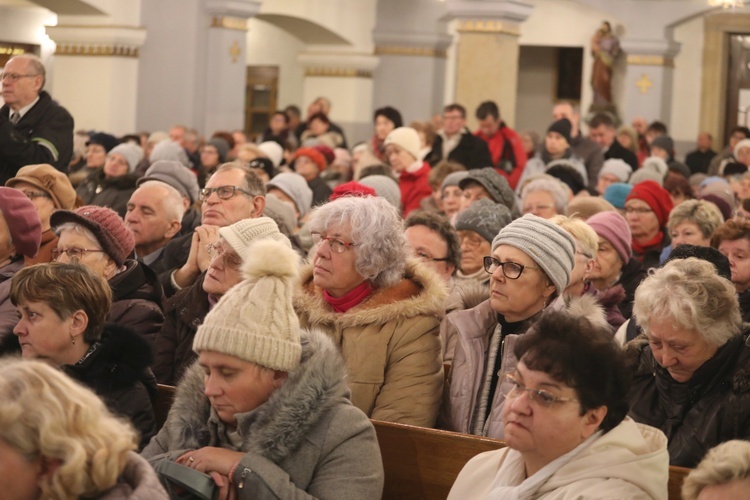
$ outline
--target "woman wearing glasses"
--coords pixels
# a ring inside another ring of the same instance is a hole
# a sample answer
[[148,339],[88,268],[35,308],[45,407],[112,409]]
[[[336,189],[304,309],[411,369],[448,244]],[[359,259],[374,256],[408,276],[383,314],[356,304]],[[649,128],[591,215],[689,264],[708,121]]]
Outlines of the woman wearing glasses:
[[157,430],[151,401],[156,397],[156,381],[149,368],[152,358],[147,342],[128,328],[105,322],[111,303],[111,292],[106,282],[91,269],[81,265],[52,263],[38,265],[23,269],[12,279],[11,300],[16,307],[19,320],[13,331],[15,338],[6,340],[0,351],[6,353],[20,349],[24,359],[37,359],[60,369],[72,378],[89,387],[101,398],[112,412],[128,419],[140,433],[140,447],[144,447]]
[[502,228],[512,221],[511,211],[504,204],[496,203],[489,199],[482,199],[473,203],[457,215],[455,223],[455,228],[458,234],[461,253],[461,264],[455,278],[460,282],[471,282],[481,284],[487,291],[491,277],[485,272],[483,260],[485,256],[489,254],[492,240]]
[[668,192],[655,181],[647,180],[635,185],[626,199],[625,208],[625,216],[632,235],[632,247],[634,256],[641,264],[645,271],[658,266],[661,253],[670,243],[670,237],[666,228],[669,215],[673,207],[671,198]]
[[627,374],[623,354],[613,342],[609,333],[582,318],[561,312],[553,312],[544,316],[529,333],[520,338],[512,348],[519,364],[500,381],[500,390],[505,394],[506,402],[503,409],[504,432],[507,448],[479,454],[468,462],[457,478],[448,499],[588,498],[667,499],[668,466],[667,439],[658,429],[636,423],[627,417]]
[[119,215],[109,208],[94,206],[83,206],[75,211],[59,210],[52,215],[51,223],[59,237],[58,246],[52,253],[55,261],[79,263],[91,269],[109,283],[112,294],[112,306],[107,317],[107,321],[131,328],[152,343],[164,320],[162,309],[163,291],[156,275],[148,266],[128,257],[133,251],[135,243],[132,233],[127,229]]
[[206,271],[201,274],[194,284],[179,291],[165,302],[165,321],[154,342],[155,358],[152,368],[159,384],[177,385],[183,374],[197,357],[192,348],[194,338],[199,327],[210,310],[231,288],[242,281],[241,265],[250,254],[250,245],[261,239],[273,239],[291,246],[288,238],[281,234],[276,223],[270,217],[259,217],[240,221],[234,224],[219,229],[219,242],[209,245],[208,251],[211,259]]
[[[513,353],[513,346],[533,324],[539,320],[545,308],[568,287],[575,258],[575,244],[573,238],[558,225],[532,214],[527,214],[504,227],[493,240],[491,255],[484,258],[485,271],[491,274],[490,299],[471,309],[451,313],[443,320],[441,336],[446,339],[455,334],[457,338],[454,358],[449,379],[450,387],[444,403],[441,425],[455,431],[498,438],[503,438],[503,418],[501,413],[505,397],[498,384],[501,375],[514,371],[517,361]],[[606,324],[603,312],[590,301],[579,300],[570,300],[568,308],[576,315],[585,317],[595,324]]]
[[372,418],[429,427],[435,424],[443,386],[443,370],[440,339],[438,335],[439,318],[445,306],[446,289],[439,276],[416,259],[409,258],[401,220],[396,208],[380,197],[341,197],[314,210],[309,223],[314,243],[310,265],[302,270],[302,284],[295,300],[295,306],[303,326],[319,328],[327,333],[341,349],[347,365],[353,404]]

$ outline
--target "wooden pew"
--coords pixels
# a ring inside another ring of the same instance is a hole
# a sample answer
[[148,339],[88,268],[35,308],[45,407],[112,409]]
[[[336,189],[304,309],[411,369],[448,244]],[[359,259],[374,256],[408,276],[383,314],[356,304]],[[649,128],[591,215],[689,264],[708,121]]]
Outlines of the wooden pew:
[[504,442],[494,439],[383,421],[372,420],[377,434],[384,465],[385,479],[383,498],[388,500],[409,499],[445,499],[458,474],[469,459],[480,453],[505,447]]
[[157,398],[154,404],[154,411],[157,425],[157,429],[161,429],[164,423],[165,422],[174,399],[176,388],[173,386],[161,384],[157,384]]
[[668,496],[669,500],[682,500],[681,491],[682,485],[685,478],[692,469],[675,466],[670,466],[669,469]]

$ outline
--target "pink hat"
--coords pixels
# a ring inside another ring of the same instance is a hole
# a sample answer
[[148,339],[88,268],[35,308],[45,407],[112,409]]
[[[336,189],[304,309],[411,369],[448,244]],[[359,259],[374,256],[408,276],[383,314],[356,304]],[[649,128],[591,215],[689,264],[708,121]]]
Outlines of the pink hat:
[[33,204],[25,194],[18,190],[6,187],[0,187],[0,209],[8,227],[17,254],[32,258],[38,253],[41,242],[41,223],[36,209]]
[[112,260],[119,266],[123,265],[129,254],[133,251],[135,244],[133,234],[127,229],[119,215],[109,208],[89,205],[80,208],[75,211],[60,210],[53,213],[51,219],[51,226],[56,227],[68,222],[79,224],[92,232],[103,249]]
[[632,235],[627,222],[623,216],[616,212],[610,211],[604,211],[596,214],[588,218],[585,222],[596,232],[598,236],[603,238],[610,242],[617,252],[624,265],[627,264],[631,257],[631,249]]

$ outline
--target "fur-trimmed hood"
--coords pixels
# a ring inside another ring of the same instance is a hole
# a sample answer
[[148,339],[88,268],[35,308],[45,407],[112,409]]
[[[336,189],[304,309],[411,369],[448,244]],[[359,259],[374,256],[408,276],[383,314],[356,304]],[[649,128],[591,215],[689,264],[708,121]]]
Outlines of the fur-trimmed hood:
[[440,277],[416,259],[407,259],[404,278],[400,282],[392,287],[377,289],[360,304],[343,314],[335,313],[325,300],[322,289],[313,284],[313,264],[306,265],[301,272],[301,285],[297,287],[294,302],[297,312],[312,325],[330,326],[334,324],[342,328],[384,323],[393,320],[406,319],[421,315],[443,316],[447,295],[446,287]]
[[607,320],[606,315],[602,306],[594,295],[585,294],[579,297],[575,297],[565,300],[559,296],[545,311],[549,311],[562,310],[575,317],[584,317],[596,327],[612,330]]
[[[238,424],[237,429],[242,438],[242,451],[256,453],[277,464],[295,451],[311,430],[329,410],[349,397],[349,390],[346,384],[344,362],[337,349],[324,333],[314,330],[304,330],[301,335],[302,355],[300,366],[289,374],[286,382],[261,406],[237,417]],[[212,409],[208,398],[204,395],[203,372],[196,362],[187,372],[178,386],[175,400],[165,424],[169,432],[169,440],[166,447],[170,450],[195,449],[206,446],[219,446],[224,438],[225,428]]]

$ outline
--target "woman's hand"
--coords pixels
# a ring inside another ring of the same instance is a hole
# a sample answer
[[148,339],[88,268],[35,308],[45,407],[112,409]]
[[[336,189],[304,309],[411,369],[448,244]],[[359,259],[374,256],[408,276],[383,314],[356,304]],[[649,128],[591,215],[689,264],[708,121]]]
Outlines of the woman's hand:
[[220,474],[216,472],[211,472],[209,475],[214,481],[216,485],[219,489],[217,500],[237,500],[236,489],[230,482],[228,477]]
[[197,450],[187,452],[177,459],[176,462],[204,473],[216,472],[224,476],[228,476],[234,464],[241,460],[244,454],[223,448],[211,447],[204,447]]

